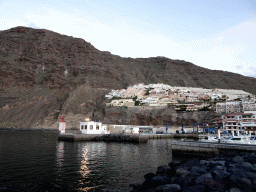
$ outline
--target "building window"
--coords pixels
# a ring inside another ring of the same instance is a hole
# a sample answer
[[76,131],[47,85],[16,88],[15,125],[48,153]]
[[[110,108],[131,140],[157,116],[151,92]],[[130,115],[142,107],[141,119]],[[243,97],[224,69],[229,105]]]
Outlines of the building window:
[[93,130],[93,125],[90,125],[90,130]]
[[84,129],[87,130],[87,126],[86,124]]
[[96,125],[96,130],[99,130],[99,125]]
[[83,126],[82,124],[81,129],[84,129],[84,125]]

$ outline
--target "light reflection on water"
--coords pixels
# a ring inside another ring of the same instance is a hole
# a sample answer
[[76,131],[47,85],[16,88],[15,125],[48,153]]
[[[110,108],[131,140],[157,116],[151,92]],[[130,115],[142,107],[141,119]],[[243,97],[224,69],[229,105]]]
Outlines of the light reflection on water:
[[57,158],[56,157],[57,165],[56,165],[59,169],[60,172],[61,170],[62,165],[63,167],[64,155],[64,142],[59,142],[57,146],[57,150],[56,154]]
[[[155,172],[157,167],[160,165],[168,164],[172,160],[172,156],[168,141],[169,140],[151,140],[146,144],[118,143],[94,142],[90,142],[78,143],[78,158],[81,162],[81,167],[80,169],[81,177],[79,185],[79,189],[85,189],[83,190],[92,189],[106,191],[129,191],[129,184],[140,182],[142,182],[146,173],[151,172]],[[93,178],[93,181],[89,178]],[[96,182],[101,180],[101,182]]]
[[57,133],[51,132],[23,131],[0,131],[0,191],[10,190],[11,191],[68,191],[129,191],[129,184],[143,182],[145,173],[155,172],[158,166],[167,164],[173,160],[177,160],[177,158],[173,158],[170,146],[170,140],[151,140],[147,143],[136,144],[130,143],[100,142],[65,142],[57,140]]
[[80,172],[82,176],[84,179],[87,178],[88,178],[88,173],[89,175],[90,171],[88,167],[89,162],[88,159],[89,159],[87,155],[88,151],[86,147],[84,145],[82,152],[83,152],[82,156],[81,165]]

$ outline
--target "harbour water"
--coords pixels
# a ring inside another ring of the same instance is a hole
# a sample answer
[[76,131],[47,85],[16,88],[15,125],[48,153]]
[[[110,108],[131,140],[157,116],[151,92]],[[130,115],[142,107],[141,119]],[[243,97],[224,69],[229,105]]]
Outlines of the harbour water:
[[102,141],[96,142],[68,142],[58,141],[58,133],[49,131],[10,131],[0,130],[0,191],[130,191],[129,185],[133,183],[139,183],[143,182],[145,173],[155,172],[158,166],[167,164],[174,160],[182,160],[177,157],[172,157],[172,152],[170,146],[170,140],[151,140],[147,143],[142,143],[138,144],[130,143],[106,142]]

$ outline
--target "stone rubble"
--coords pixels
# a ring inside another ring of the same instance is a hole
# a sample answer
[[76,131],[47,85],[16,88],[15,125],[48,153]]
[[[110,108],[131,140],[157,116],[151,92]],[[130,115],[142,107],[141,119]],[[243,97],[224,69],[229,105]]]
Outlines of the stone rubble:
[[213,157],[209,157],[205,159],[191,159],[183,162],[173,161],[167,165],[158,167],[156,173],[148,173],[144,176],[145,180],[142,184],[131,184],[132,189],[131,192],[218,192],[252,192],[256,191],[256,153],[251,153],[242,152],[238,153],[231,153],[223,154]]

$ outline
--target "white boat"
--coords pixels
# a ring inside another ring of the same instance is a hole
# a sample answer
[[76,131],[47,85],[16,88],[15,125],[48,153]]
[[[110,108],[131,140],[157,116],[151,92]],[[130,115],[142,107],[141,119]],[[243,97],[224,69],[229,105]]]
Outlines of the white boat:
[[256,145],[256,137],[254,136],[255,137],[250,137],[250,142],[251,144]]
[[199,140],[202,142],[210,142],[217,143],[219,141],[217,136],[215,135],[199,135]]
[[238,131],[238,135],[234,135],[234,133],[233,131],[231,136],[223,137],[221,137],[220,142],[220,143],[237,144],[241,144],[256,145],[256,139],[252,138],[250,133],[248,134],[240,135]]
[[235,144],[241,144],[256,145],[256,137],[251,137],[251,134],[239,135],[234,135],[234,132],[232,132],[232,135],[223,136],[220,135],[220,131],[218,129],[218,136],[214,135],[199,135],[199,140],[202,142],[220,143]]
[[220,143],[227,143],[227,141],[232,139],[232,136],[228,136],[230,135],[226,136],[221,136],[220,141]]
[[236,144],[252,144],[250,141],[250,137],[246,136],[232,136],[234,137],[230,137],[225,139],[221,139],[221,143]]

